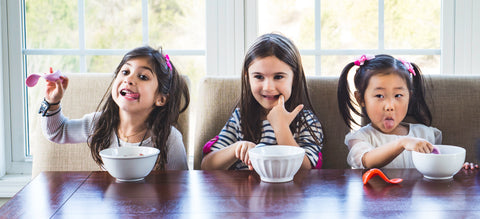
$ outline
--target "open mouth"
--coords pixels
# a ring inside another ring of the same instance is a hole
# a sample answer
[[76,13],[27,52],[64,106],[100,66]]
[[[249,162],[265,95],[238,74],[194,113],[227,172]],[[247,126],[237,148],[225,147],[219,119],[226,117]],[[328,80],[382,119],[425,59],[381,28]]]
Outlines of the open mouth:
[[262,95],[262,97],[267,99],[270,100],[274,100],[278,99],[280,95]]
[[139,94],[132,91],[128,89],[121,89],[123,90],[119,90],[121,91],[119,92],[121,96],[132,99],[137,99],[139,98]]

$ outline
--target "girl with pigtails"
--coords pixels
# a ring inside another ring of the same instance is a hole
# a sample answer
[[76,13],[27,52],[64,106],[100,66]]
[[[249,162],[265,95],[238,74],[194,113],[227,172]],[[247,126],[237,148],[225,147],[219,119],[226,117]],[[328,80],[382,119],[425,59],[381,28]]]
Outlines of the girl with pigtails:
[[[357,131],[346,134],[345,143],[350,150],[346,161],[354,168],[414,168],[411,151],[430,153],[434,149],[433,144],[440,144],[442,140],[441,131],[431,126],[432,116],[425,100],[425,92],[423,79],[420,70],[416,64],[393,58],[389,55],[382,55],[372,56],[364,55],[357,60],[348,64],[343,70],[340,77],[337,96],[340,111],[346,124],[351,127],[353,123],[360,125],[352,118],[352,112],[367,120],[368,124]],[[355,66],[359,66],[354,76],[355,90],[352,97],[347,78],[349,71]],[[420,124],[413,124],[402,122],[407,115],[412,117]],[[361,106],[361,112],[357,111],[356,105]]]
[[[415,168],[412,160],[411,151],[415,151],[423,153],[431,153],[434,149],[434,144],[441,144],[442,138],[441,131],[431,126],[432,116],[425,99],[425,92],[424,81],[419,67],[415,64],[387,55],[363,55],[357,60],[346,65],[340,76],[337,95],[339,108],[345,123],[351,128],[353,123],[359,125],[353,118],[352,112],[366,120],[368,124],[353,132],[346,134],[345,143],[350,150],[346,160],[352,168]],[[350,71],[354,66],[358,66],[354,78],[355,92],[351,93],[347,78]],[[418,124],[402,122],[406,116],[410,116],[416,120]],[[479,165],[467,163],[463,164],[465,169],[478,168]],[[361,113],[357,110],[356,106],[361,107]]]

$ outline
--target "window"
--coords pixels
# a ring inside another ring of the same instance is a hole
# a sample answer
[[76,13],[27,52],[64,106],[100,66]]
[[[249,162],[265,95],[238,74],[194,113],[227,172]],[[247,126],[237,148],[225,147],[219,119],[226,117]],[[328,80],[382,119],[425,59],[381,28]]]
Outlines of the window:
[[440,74],[440,66],[441,44],[440,45],[441,0],[418,1],[410,0],[397,1],[367,0],[363,1],[341,0],[336,1],[318,0],[301,1],[297,0],[260,0],[258,4],[258,29],[260,34],[276,31],[285,34],[295,42],[303,57],[305,71],[309,74],[316,75],[339,75],[345,65],[362,54],[391,54],[397,57],[402,57],[419,65],[424,73]]

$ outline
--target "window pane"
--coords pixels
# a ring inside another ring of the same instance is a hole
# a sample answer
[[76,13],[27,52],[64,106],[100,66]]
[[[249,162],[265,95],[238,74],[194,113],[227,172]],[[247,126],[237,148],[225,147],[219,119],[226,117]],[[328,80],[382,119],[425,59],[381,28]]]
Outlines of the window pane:
[[124,56],[86,56],[87,66],[87,72],[104,73],[113,73],[115,72],[116,68],[121,61],[123,57]]
[[385,1],[385,48],[390,49],[440,49],[440,32],[441,0],[427,0],[423,1],[407,0],[401,1]]
[[421,70],[423,75],[424,74],[440,74],[440,55],[410,55],[408,56],[393,56],[396,58],[400,58],[409,62],[415,63]]
[[101,1],[85,1],[85,35],[86,47],[90,49],[129,49],[142,45],[142,13],[141,0],[103,0]]
[[57,0],[49,1],[27,0],[25,2],[26,10],[25,15],[26,37],[26,48],[29,49],[52,48],[78,48],[79,37],[78,26],[78,14],[77,1],[65,1]]
[[343,69],[348,63],[353,61],[353,60],[358,57],[354,56],[347,56],[334,55],[330,56],[322,56],[321,60],[322,70],[321,75],[324,76],[339,76],[341,73]]
[[206,65],[205,56],[170,56],[171,61],[175,66],[178,72],[183,75],[187,75],[190,81],[190,89],[191,103],[196,102],[197,98],[197,85],[200,81],[200,79],[206,75]]
[[51,66],[55,72],[55,70],[60,70],[67,73],[74,72],[79,72],[79,56],[53,55],[29,55],[26,60],[27,66],[27,75],[34,73],[47,73]]
[[174,49],[206,49],[205,31],[206,27],[205,20],[206,20],[205,9],[205,1],[191,0],[151,0],[149,3],[149,18],[148,22],[149,30],[149,44],[155,47],[161,46],[165,49],[169,50]]
[[314,4],[314,0],[262,0],[258,2],[258,21],[259,35],[274,32],[279,32],[293,40],[296,45],[299,49],[315,49],[315,39]]
[[321,1],[321,45],[322,49],[376,49],[378,46],[378,0],[364,0],[360,1],[344,0],[336,0],[334,1]]
[[315,75],[315,56],[310,56],[312,55],[307,56],[303,55],[305,56],[302,56],[302,62],[305,74],[306,75]]

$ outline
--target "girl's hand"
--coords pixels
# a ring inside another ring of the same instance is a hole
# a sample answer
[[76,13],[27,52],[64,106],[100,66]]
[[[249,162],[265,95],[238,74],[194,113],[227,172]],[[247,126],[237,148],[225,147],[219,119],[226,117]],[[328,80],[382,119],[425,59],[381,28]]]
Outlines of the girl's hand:
[[61,76],[57,81],[53,82],[47,80],[46,89],[45,99],[50,103],[55,103],[59,102],[63,98],[64,92],[66,89],[68,85],[68,78],[65,76]]
[[276,105],[271,109],[267,116],[267,120],[269,121],[275,131],[276,130],[278,129],[275,127],[282,127],[287,126],[287,128],[290,124],[298,114],[303,108],[303,104],[297,106],[292,112],[288,112],[285,108],[284,103],[285,103],[285,99],[283,95],[280,95]]
[[410,151],[416,151],[422,153],[431,153],[433,149],[433,145],[429,142],[423,139],[410,137],[406,137],[405,139],[404,137],[404,144],[403,146],[405,150]]
[[257,145],[252,142],[246,141],[239,141],[234,144],[235,146],[235,156],[238,160],[239,159],[247,165],[250,170],[253,170],[253,165],[252,167],[251,162],[249,159],[248,150],[255,147]]
[[468,170],[468,169],[472,170],[477,169],[479,169],[479,165],[474,163],[465,162],[463,165],[463,168]]

